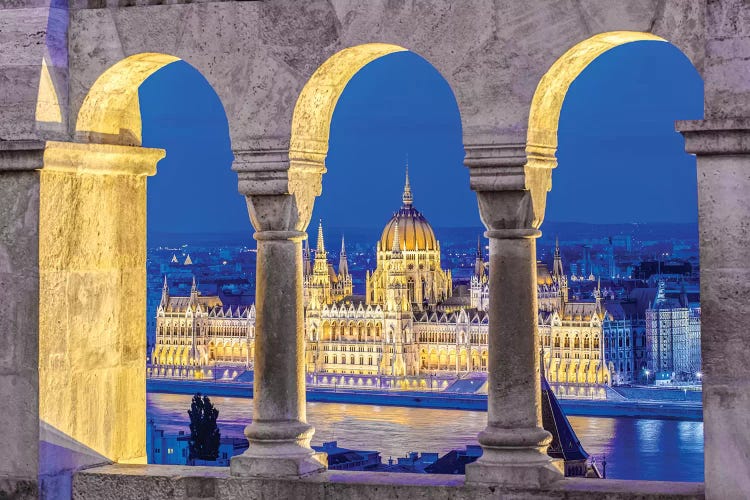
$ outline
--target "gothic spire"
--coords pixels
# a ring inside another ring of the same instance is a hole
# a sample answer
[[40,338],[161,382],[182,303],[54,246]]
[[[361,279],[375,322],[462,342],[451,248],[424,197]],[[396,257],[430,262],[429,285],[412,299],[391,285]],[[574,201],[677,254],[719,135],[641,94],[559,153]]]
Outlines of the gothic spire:
[[476,257],[477,259],[481,259],[483,258],[481,244],[481,237],[479,234],[477,237],[477,246]]
[[555,248],[553,268],[553,277],[560,279],[564,274],[561,256],[559,244],[559,239],[556,235]]
[[411,205],[413,201],[413,198],[410,186],[408,171],[408,160],[406,166],[404,191],[402,196],[402,200],[404,205]]
[[338,271],[340,276],[345,276],[349,274],[348,269],[348,263],[345,248],[345,242],[343,234],[342,236],[341,249],[339,261],[339,266]]
[[316,258],[318,255],[323,256],[325,252],[323,233],[322,219],[320,219],[319,223],[317,239]]

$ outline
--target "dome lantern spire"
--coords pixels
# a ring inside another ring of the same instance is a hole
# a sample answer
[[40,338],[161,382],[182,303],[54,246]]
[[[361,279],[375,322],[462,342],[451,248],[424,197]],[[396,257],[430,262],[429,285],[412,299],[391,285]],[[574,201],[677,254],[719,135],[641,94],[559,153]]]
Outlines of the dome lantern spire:
[[405,182],[404,191],[402,196],[402,200],[404,205],[411,205],[413,201],[413,197],[410,186],[408,171],[408,159],[406,165]]

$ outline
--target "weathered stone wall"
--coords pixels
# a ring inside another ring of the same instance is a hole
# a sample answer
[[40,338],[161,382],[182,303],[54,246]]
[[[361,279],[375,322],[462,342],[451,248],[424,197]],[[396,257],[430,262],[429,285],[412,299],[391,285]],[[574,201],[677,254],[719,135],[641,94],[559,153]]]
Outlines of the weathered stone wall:
[[37,371],[38,343],[37,336],[39,291],[38,258],[39,174],[33,168],[41,165],[42,155],[39,149],[0,150],[0,326],[0,394],[3,400],[3,409],[0,413],[0,429],[4,429],[3,449],[0,461],[0,497],[36,499],[38,459],[38,378]]
[[701,281],[701,343],[702,351],[706,495],[710,498],[741,498],[750,492],[750,393],[750,367],[745,359],[749,337],[746,330],[738,326],[750,312],[750,272],[747,264],[750,260],[750,204],[748,200],[750,163],[750,3],[742,0],[722,0],[707,2],[707,30],[704,78],[705,86],[705,121],[677,124],[686,137],[686,151],[697,154]]
[[75,499],[130,497],[137,498],[144,497],[155,500],[199,498],[219,500],[250,499],[363,500],[402,499],[427,500],[488,500],[492,499],[537,500],[557,499],[574,500],[595,499],[624,500],[701,500],[703,496],[703,485],[698,483],[683,483],[648,481],[603,480],[572,478],[557,482],[544,488],[465,485],[462,475],[448,475],[330,471],[301,479],[259,479],[231,477],[227,468],[210,467],[152,466],[106,466],[78,473],[75,478]]
[[[0,103],[0,141],[23,140],[33,140],[40,137],[59,136],[65,133],[64,116],[67,111],[67,81],[68,75],[67,40],[68,12],[63,3],[49,0],[37,0],[25,2],[4,2],[0,15],[0,80],[2,84]],[[42,101],[58,100],[60,117],[50,122],[36,122],[40,78],[44,60],[50,86],[45,86],[45,90],[51,90],[55,97],[47,96]]]
[[454,2],[447,0],[427,2],[368,2],[319,0],[310,2],[275,1],[269,2],[229,2],[131,7],[118,9],[73,10],[70,23],[70,119],[73,123],[82,100],[97,77],[120,59],[139,52],[161,52],[180,57],[198,69],[211,83],[225,105],[234,149],[288,149],[294,104],[308,78],[328,57],[347,47],[370,42],[383,42],[402,46],[425,57],[441,72],[454,90],[461,112],[466,144],[524,143],[529,108],[536,85],[553,62],[571,46],[597,33],[618,30],[650,31],[678,45],[701,71],[704,57],[704,3],[700,0],[642,0],[623,2],[616,0],[559,0]]

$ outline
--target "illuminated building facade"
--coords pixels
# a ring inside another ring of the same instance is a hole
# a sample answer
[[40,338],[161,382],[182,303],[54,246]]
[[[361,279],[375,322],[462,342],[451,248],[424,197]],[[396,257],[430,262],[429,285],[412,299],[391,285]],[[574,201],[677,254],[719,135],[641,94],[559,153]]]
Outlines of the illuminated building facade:
[[232,378],[253,365],[255,327],[255,306],[224,306],[219,296],[202,296],[198,290],[194,278],[189,297],[170,296],[167,280],[165,276],[161,300],[156,313],[156,341],[151,356],[150,376],[157,377],[194,378]]
[[[473,372],[486,372],[488,365],[488,329],[489,265],[484,261],[479,241],[469,297],[453,297],[451,272],[441,268],[440,245],[428,220],[415,208],[407,172],[401,207],[387,223],[377,244],[377,268],[366,275],[366,296],[354,296],[343,237],[338,269],[328,262],[322,220],[318,226],[316,247],[313,253],[306,244],[303,250],[303,274],[306,336],[305,369],[318,383],[342,380],[332,374],[346,375],[402,377],[448,376]],[[255,308],[224,308],[219,297],[201,296],[194,284],[189,297],[170,297],[166,279],[158,312],[156,343],[151,359],[153,376],[182,377],[220,377],[252,366]],[[609,384],[612,378],[605,362],[602,339],[604,322],[608,317],[597,290],[594,302],[573,302],[568,299],[568,284],[557,245],[552,274],[542,262],[537,264],[537,283],[540,345],[544,348],[545,371],[551,384]]]
[[[579,302],[569,300],[568,278],[564,272],[559,243],[556,243],[552,274],[544,263],[537,263],[538,326],[540,347],[544,350],[545,373],[548,381],[553,384],[578,384],[583,385],[608,384],[612,382],[610,371],[604,355],[603,344],[603,324],[612,319],[601,299],[601,291],[597,288],[594,293],[595,302]],[[475,274],[471,282],[471,307],[486,311],[488,307],[489,285],[487,263],[482,266],[482,274]]]
[[666,297],[664,281],[659,280],[657,294],[651,307],[645,311],[646,339],[646,353],[647,367],[655,376],[662,374],[662,380],[677,381],[695,380],[701,369],[700,330],[700,307],[689,305],[684,288],[679,299],[671,299]]

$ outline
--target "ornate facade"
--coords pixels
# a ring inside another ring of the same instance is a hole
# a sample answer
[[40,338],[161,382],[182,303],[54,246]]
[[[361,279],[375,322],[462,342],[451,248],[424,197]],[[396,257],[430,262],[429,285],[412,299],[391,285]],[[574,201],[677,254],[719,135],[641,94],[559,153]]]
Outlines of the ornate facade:
[[[486,372],[488,364],[488,325],[489,269],[478,241],[475,265],[468,297],[453,297],[451,272],[441,268],[440,245],[427,219],[415,208],[407,171],[401,206],[386,224],[377,245],[376,269],[366,276],[365,296],[354,296],[343,237],[338,269],[328,262],[322,220],[318,226],[316,247],[313,253],[306,244],[303,250],[303,271],[306,343],[305,356],[306,371],[319,383],[341,382],[343,375],[407,378],[453,376],[473,372]],[[251,366],[254,343],[254,308],[225,309],[218,297],[202,297],[194,286],[189,297],[170,297],[165,280],[162,302],[157,312],[157,342],[152,356],[153,376],[211,377],[217,366]],[[537,264],[538,328],[547,377],[550,382],[586,385],[611,383],[611,376],[604,359],[603,324],[609,318],[597,290],[594,303],[569,301],[567,277],[564,272],[558,244],[556,248],[552,274],[542,262]]]
[[[612,318],[602,303],[600,289],[594,292],[595,302],[569,301],[568,279],[564,272],[559,246],[556,242],[552,274],[542,262],[537,264],[538,328],[540,345],[544,353],[543,361],[547,379],[550,383],[557,384],[561,383],[586,385],[611,383],[611,373],[605,358],[603,339],[603,325]],[[483,310],[488,310],[489,282],[487,275],[476,273],[471,282],[471,306]],[[482,268],[484,272],[488,271],[486,263]]]
[[253,365],[255,324],[255,306],[224,306],[219,296],[202,296],[198,290],[194,278],[189,297],[170,296],[167,280],[165,276],[161,300],[156,315],[156,342],[150,358],[150,376],[201,378],[232,378]]

